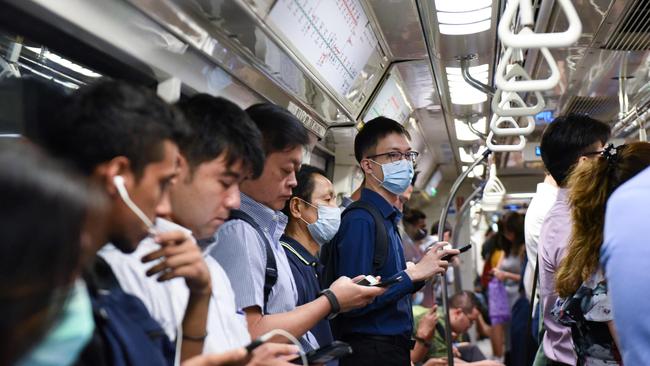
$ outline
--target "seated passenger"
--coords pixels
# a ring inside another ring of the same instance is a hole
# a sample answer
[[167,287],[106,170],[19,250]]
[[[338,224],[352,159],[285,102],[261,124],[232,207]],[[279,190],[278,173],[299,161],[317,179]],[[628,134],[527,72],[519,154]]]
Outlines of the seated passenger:
[[[219,227],[229,216],[230,210],[239,208],[239,184],[246,178],[259,176],[263,167],[264,157],[260,132],[244,111],[229,101],[200,93],[178,104],[192,130],[191,135],[180,144],[180,151],[183,158],[176,183],[170,187],[171,221],[160,218],[155,221],[155,230],[160,233],[176,230],[181,230],[196,238],[201,249],[205,249]],[[161,248],[150,236],[140,243],[135,252],[127,254],[112,246],[107,246],[99,253],[111,266],[123,289],[141,299],[154,319],[160,324],[171,339],[176,339],[178,326],[182,321],[187,306],[189,291],[185,281],[179,278],[161,282],[155,277],[147,276],[147,272],[154,265],[141,261]],[[235,305],[235,297],[227,275],[219,264],[206,253],[205,260],[212,278],[212,294],[209,307],[203,353],[219,352],[244,346],[250,342],[244,316]]]
[[[4,316],[0,324],[0,365],[72,365],[92,336],[95,327],[89,295],[79,274],[85,265],[84,254],[92,248],[100,238],[104,214],[102,197],[91,193],[85,184],[68,173],[64,167],[27,145],[16,142],[0,144],[0,201],[2,205],[0,212],[0,226],[3,236],[0,252],[0,310]],[[88,225],[95,221],[98,231]]]
[[591,159],[597,158],[610,135],[610,127],[606,124],[584,115],[570,115],[558,117],[546,127],[541,140],[541,155],[545,166],[559,187],[556,201],[548,212],[542,224],[538,246],[539,280],[539,290],[542,307],[541,319],[545,330],[538,354],[546,356],[551,363],[575,365],[577,361],[571,338],[571,329],[558,322],[551,314],[557,295],[555,284],[555,276],[569,239],[571,227],[570,209],[567,200],[566,178],[574,167],[579,166]]
[[[442,363],[446,364],[447,350],[447,343],[445,339],[445,326],[444,313],[435,306],[430,309],[419,306],[414,306],[413,311],[415,324],[417,330],[415,334],[416,345],[411,352],[411,362],[416,363],[428,361],[426,365],[435,365]],[[452,334],[456,339],[468,331],[474,321],[478,321],[479,314],[473,294],[467,291],[462,291],[452,296],[449,301],[449,315]],[[494,361],[485,360],[485,357],[476,346],[464,344],[464,352],[454,349],[455,363],[489,366],[502,364]]]
[[[355,157],[365,174],[365,184],[359,200],[366,207],[347,208],[343,216],[340,230],[332,241],[325,247],[320,260],[325,264],[324,283],[338,276],[354,276],[371,273],[385,281],[401,278],[401,282],[395,284],[368,306],[342,315],[335,321],[335,332],[354,349],[354,354],[341,360],[341,365],[410,365],[411,336],[413,327],[411,304],[411,295],[422,287],[423,281],[444,272],[448,263],[439,259],[446,254],[458,254],[457,250],[441,251],[443,244],[438,244],[428,251],[418,263],[407,268],[397,226],[402,214],[394,206],[397,197],[406,191],[411,182],[414,172],[413,164],[419,154],[413,151],[408,140],[408,132],[399,123],[384,117],[379,117],[367,122],[355,138]],[[380,235],[386,239],[385,256],[375,257],[376,238]],[[385,236],[377,232],[381,224],[385,229]]]
[[569,187],[568,201],[571,208],[573,228],[566,254],[558,270],[556,284],[559,296],[554,313],[558,317],[560,322],[571,327],[571,333],[579,365],[622,364],[620,354],[616,345],[611,302],[606,281],[599,263],[603,234],[606,201],[614,190],[646,168],[650,165],[650,143],[638,142],[616,147],[609,145],[600,157],[575,168],[568,178],[567,186]]
[[[613,192],[606,205],[604,232],[604,240],[600,253],[600,262],[603,267],[613,312],[613,319],[619,343],[624,365],[646,365],[650,359],[650,348],[647,343],[650,336],[650,321],[647,295],[650,291],[650,245],[648,245],[648,231],[650,212],[650,168],[646,168],[630,179]],[[643,160],[647,160],[647,152]]]
[[288,259],[279,242],[287,223],[287,217],[280,211],[291,196],[293,188],[297,185],[296,174],[301,165],[303,150],[309,142],[308,132],[294,116],[283,108],[269,104],[258,104],[246,110],[262,133],[263,145],[266,155],[263,171],[260,177],[241,182],[241,211],[236,212],[233,219],[225,223],[215,235],[215,242],[208,250],[224,269],[228,275],[235,294],[236,306],[245,311],[249,332],[252,338],[256,338],[276,328],[282,328],[297,337],[302,337],[303,345],[309,348],[318,347],[318,342],[307,332],[327,316],[365,305],[384,290],[377,288],[359,286],[349,278],[340,278],[313,301],[297,307],[298,295]]

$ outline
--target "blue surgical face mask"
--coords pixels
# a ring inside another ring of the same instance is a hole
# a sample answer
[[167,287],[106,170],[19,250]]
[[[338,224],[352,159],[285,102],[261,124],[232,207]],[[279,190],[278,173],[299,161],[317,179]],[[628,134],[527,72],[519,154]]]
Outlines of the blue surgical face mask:
[[371,159],[371,161],[381,166],[384,178],[385,180],[381,181],[373,175],[372,175],[381,185],[383,187],[390,192],[397,195],[401,194],[406,191],[409,186],[410,185],[414,175],[414,170],[413,163],[405,158],[396,162],[380,164]]
[[341,218],[341,212],[340,208],[323,205],[318,205],[317,207],[303,200],[301,200],[310,206],[317,208],[318,214],[318,220],[314,223],[307,223],[304,219],[300,218],[307,224],[307,228],[313,239],[321,246],[333,239],[339,229]]
[[38,366],[71,365],[76,362],[79,355],[92,336],[95,326],[90,298],[83,280],[78,280],[70,292],[65,302],[62,314],[40,343],[35,346],[30,352],[18,362],[16,366]]

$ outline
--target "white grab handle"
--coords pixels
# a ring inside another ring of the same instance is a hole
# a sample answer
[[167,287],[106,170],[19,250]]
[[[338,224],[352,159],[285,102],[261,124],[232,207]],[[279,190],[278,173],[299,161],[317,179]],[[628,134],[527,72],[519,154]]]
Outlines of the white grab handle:
[[[499,38],[504,45],[508,47],[521,48],[535,48],[548,47],[552,48],[567,47],[575,43],[580,37],[582,33],[582,25],[579,16],[570,0],[556,0],[566,15],[569,25],[566,31],[562,32],[544,33],[524,32],[525,28],[517,34],[511,31],[511,26],[516,15],[518,9],[521,5],[522,23],[525,26],[531,26],[529,17],[532,13],[532,8],[529,1],[513,0],[509,0],[498,27],[498,34]],[[531,9],[522,9],[530,7]]]
[[[492,117],[490,125],[491,132],[492,132],[497,136],[507,136],[524,135],[522,136],[530,135],[535,129],[535,121],[531,115],[524,118],[528,121],[526,127],[520,127],[513,117],[507,116],[499,116],[495,114]],[[498,127],[505,122],[508,122],[516,127],[506,128]]]
[[541,48],[540,51],[547,62],[551,71],[551,75],[547,79],[533,80],[523,80],[519,81],[510,79],[508,81],[505,76],[506,67],[512,55],[513,48],[507,48],[496,69],[495,82],[497,89],[511,92],[534,91],[540,91],[553,89],[560,82],[560,72],[556,62],[550,52],[547,48]]
[[[491,130],[486,140],[486,144],[489,149],[495,152],[509,152],[520,151],[524,149],[526,143],[526,139],[523,135],[519,135],[519,143],[514,145],[510,144],[506,144],[502,145],[496,144],[493,141],[495,134],[494,130]],[[511,120],[504,120],[512,123],[515,127],[519,127],[514,120],[510,119]]]
[[[522,98],[514,92],[508,92],[504,93],[501,89],[498,89],[492,99],[492,108],[493,112],[500,116],[520,116],[535,115],[543,110],[545,106],[545,102],[542,95],[538,90],[534,92],[537,103],[533,106],[525,106],[525,105],[518,107],[513,107],[506,104],[507,108],[502,108],[501,97],[503,96],[503,100],[512,101],[515,95],[518,99]],[[515,77],[520,76],[526,80],[530,80],[530,77],[524,69],[518,64],[513,64],[511,69],[508,73],[505,78],[509,80]]]

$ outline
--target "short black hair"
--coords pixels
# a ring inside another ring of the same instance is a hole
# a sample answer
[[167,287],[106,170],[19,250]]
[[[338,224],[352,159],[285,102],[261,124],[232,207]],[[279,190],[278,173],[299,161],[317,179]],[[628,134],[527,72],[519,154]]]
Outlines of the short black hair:
[[600,142],[605,144],[609,138],[611,133],[610,125],[584,115],[576,114],[570,114],[565,116],[560,116],[554,119],[546,128],[543,134],[540,147],[542,159],[546,168],[559,186],[564,186],[565,181],[571,170],[581,155],[588,152],[587,149],[595,143]]
[[[311,203],[311,199],[314,189],[314,175],[320,175],[327,177],[326,173],[322,169],[309,165],[302,165],[300,169],[296,175],[297,185],[293,188],[291,198],[297,197],[307,202]],[[290,218],[289,204],[291,199],[287,200],[282,212]]]
[[40,121],[41,143],[52,153],[70,162],[84,174],[90,175],[97,165],[119,156],[128,158],[136,178],[140,178],[146,165],[162,159],[164,141],[168,140],[179,145],[189,134],[190,130],[180,112],[157,96],[154,92],[143,87],[131,85],[124,82],[103,79],[95,83],[83,87],[69,98],[59,114],[50,122]]
[[269,103],[262,103],[251,106],[245,110],[255,123],[262,134],[264,150],[267,156],[272,153],[290,150],[300,146],[307,146],[310,141],[308,131],[296,117],[287,110],[279,106]]
[[[431,227],[431,235],[438,235],[439,226],[440,224],[440,220],[437,220]],[[453,229],[450,224],[446,221],[445,222],[443,235],[445,231],[446,232],[451,232],[454,230]]]
[[363,158],[367,155],[370,150],[376,148],[379,140],[392,133],[403,135],[410,139],[410,135],[406,129],[399,123],[391,119],[384,117],[376,117],[366,123],[355,137],[354,146],[355,159],[360,163]]
[[449,300],[449,308],[460,308],[464,313],[468,314],[472,312],[475,307],[477,307],[477,303],[476,298],[473,293],[465,290],[463,290],[453,295]]
[[416,224],[419,220],[424,219],[426,219],[426,214],[420,210],[416,209],[405,208],[403,218],[404,222],[411,224]]
[[187,161],[191,171],[204,162],[214,160],[224,153],[226,154],[226,164],[231,165],[239,161],[243,163],[245,167],[251,170],[252,178],[257,178],[262,172],[264,165],[264,152],[262,148],[262,137],[259,130],[246,112],[232,102],[220,97],[216,97],[206,94],[197,94],[178,103],[178,107],[184,114],[188,123],[192,129],[191,135],[181,143],[180,148],[182,153]]
[[7,316],[0,324],[0,334],[9,335],[0,345],[0,364],[12,364],[41,339],[58,319],[63,310],[65,297],[61,296],[72,286],[83,264],[81,239],[88,212],[94,201],[90,190],[83,178],[73,176],[68,168],[37,150],[35,145],[16,140],[0,142],[0,201],[2,205],[0,212],[0,229],[4,235],[0,247],[0,276],[3,284],[0,288],[0,311]]

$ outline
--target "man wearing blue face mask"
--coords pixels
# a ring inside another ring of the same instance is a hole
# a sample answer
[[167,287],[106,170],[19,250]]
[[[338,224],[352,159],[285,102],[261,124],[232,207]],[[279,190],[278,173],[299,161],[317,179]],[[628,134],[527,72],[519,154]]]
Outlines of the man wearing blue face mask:
[[[303,165],[297,175],[297,185],[292,192],[292,196],[287,202],[283,211],[289,218],[287,227],[280,241],[287,255],[296,286],[298,298],[296,306],[311,302],[319,296],[321,289],[318,279],[321,267],[317,257],[322,245],[331,240],[338,230],[340,223],[340,210],[337,206],[332,183],[325,177],[326,173],[320,169],[307,165]],[[310,330],[320,345],[327,345],[332,343],[333,339],[329,323],[325,318]]]
[[[326,279],[343,275],[353,277],[359,274],[370,274],[381,277],[382,281],[400,280],[366,307],[343,314],[332,323],[337,336],[351,345],[354,350],[352,355],[341,360],[341,365],[410,365],[410,350],[413,346],[411,339],[413,320],[411,308],[411,294],[421,288],[423,281],[445,272],[448,263],[439,259],[446,254],[458,254],[457,250],[441,250],[442,242],[436,245],[424,255],[417,264],[407,267],[397,226],[402,214],[394,205],[400,195],[408,189],[414,174],[414,163],[419,153],[412,150],[408,140],[408,132],[399,123],[384,117],[378,117],[368,122],[355,137],[355,156],[365,175],[365,185],[359,201],[344,212],[340,228],[334,239],[324,249],[322,261],[327,267],[322,277]],[[385,239],[386,245],[377,245]],[[383,247],[384,252],[380,253],[377,249]]]

